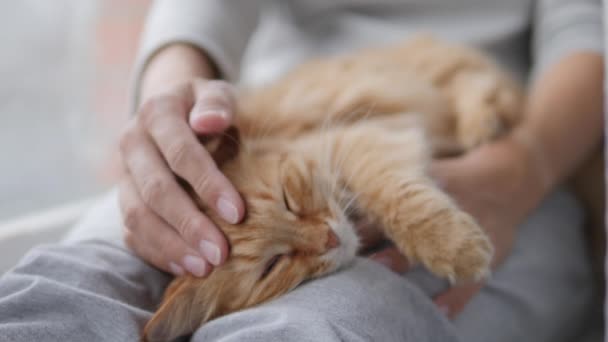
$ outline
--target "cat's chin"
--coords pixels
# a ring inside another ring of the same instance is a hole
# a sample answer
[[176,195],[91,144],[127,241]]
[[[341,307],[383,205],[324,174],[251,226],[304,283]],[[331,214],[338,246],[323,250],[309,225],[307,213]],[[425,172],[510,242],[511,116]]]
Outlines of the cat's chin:
[[352,263],[356,256],[359,246],[359,239],[355,231],[354,226],[351,222],[346,220],[342,222],[333,222],[329,225],[339,239],[339,245],[328,252],[323,257],[323,259],[331,263],[332,267],[331,271],[335,271]]

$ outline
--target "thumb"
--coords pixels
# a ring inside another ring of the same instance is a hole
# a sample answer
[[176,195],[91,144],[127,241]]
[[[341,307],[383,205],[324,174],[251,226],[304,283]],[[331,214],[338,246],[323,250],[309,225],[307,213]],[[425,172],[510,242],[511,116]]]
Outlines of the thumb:
[[196,134],[213,134],[222,132],[232,124],[236,105],[233,86],[226,82],[214,80],[215,81],[198,80],[193,85],[194,89],[195,103],[190,113],[189,120],[190,125]]

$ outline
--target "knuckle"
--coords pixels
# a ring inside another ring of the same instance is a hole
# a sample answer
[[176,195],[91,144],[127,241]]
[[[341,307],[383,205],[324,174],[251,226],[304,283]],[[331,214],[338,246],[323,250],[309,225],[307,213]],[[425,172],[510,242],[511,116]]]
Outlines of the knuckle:
[[121,136],[119,140],[119,148],[121,152],[123,155],[127,153],[130,148],[132,139],[128,131],[125,131]]
[[123,154],[128,153],[132,146],[134,141],[135,141],[135,137],[137,133],[135,126],[136,125],[134,120],[132,120],[129,124],[123,131],[120,136],[119,145],[120,150]]
[[175,171],[183,166],[189,156],[193,154],[193,150],[191,145],[182,140],[179,140],[174,143],[170,145],[167,149],[166,157],[169,164]]
[[214,182],[215,176],[215,171],[213,166],[207,166],[198,176],[192,185],[196,193],[200,195],[207,195],[211,193],[216,183]]
[[228,95],[232,94],[235,90],[233,85],[225,81],[221,80],[212,80],[207,82],[207,84],[209,88],[214,90],[222,94]]
[[170,115],[185,110],[184,105],[184,101],[178,96],[170,94],[166,94],[153,97],[145,101],[142,105],[138,113],[139,118],[143,121],[144,124],[148,126],[154,123],[155,120],[160,116]]
[[152,176],[145,180],[143,182],[140,195],[144,202],[148,204],[155,203],[160,200],[169,188],[169,182],[161,177],[156,177]]
[[204,91],[202,91],[199,100],[202,100],[209,105],[221,106],[230,107],[234,101],[235,92],[234,87],[230,84],[223,81],[214,80],[208,82],[205,86]]
[[172,240],[173,241],[166,241],[160,245],[157,253],[156,254],[159,260],[179,260],[180,250],[183,250],[177,246],[176,242]]
[[152,97],[144,101],[141,106],[138,113],[139,116],[148,116],[157,111],[169,105],[174,104],[175,100],[175,96],[164,94],[165,95],[160,95]]
[[144,212],[145,210],[138,206],[129,206],[124,209],[123,222],[125,226],[129,231],[137,227],[139,222],[140,222],[142,217],[146,214]]
[[188,241],[197,241],[198,233],[203,225],[204,221],[197,217],[190,218],[192,217],[186,217],[180,221],[177,227],[175,227],[179,234],[183,237]]
[[136,246],[136,240],[133,233],[127,229],[124,233],[123,240],[126,246],[130,249],[134,251],[137,249]]

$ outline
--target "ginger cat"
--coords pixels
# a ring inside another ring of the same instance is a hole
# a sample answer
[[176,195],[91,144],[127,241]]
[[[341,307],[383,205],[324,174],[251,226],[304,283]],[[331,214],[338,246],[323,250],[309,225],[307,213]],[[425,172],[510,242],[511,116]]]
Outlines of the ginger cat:
[[222,143],[209,147],[217,163],[243,196],[248,210],[245,220],[239,225],[228,224],[202,205],[202,209],[216,222],[229,240],[231,251],[229,259],[204,279],[185,276],[176,278],[167,289],[161,306],[144,329],[144,341],[166,341],[190,333],[211,319],[264,302],[286,293],[303,282],[335,271],[352,261],[358,252],[358,238],[351,219],[354,212],[378,223],[385,234],[410,260],[420,262],[435,274],[454,281],[477,280],[488,274],[493,249],[486,235],[471,216],[461,210],[427,175],[426,168],[432,156],[459,153],[493,139],[517,122],[524,102],[523,94],[518,85],[486,57],[474,50],[443,42],[421,35],[401,45],[306,63],[276,82],[262,88],[243,91],[239,97],[239,114],[235,128],[222,137]]

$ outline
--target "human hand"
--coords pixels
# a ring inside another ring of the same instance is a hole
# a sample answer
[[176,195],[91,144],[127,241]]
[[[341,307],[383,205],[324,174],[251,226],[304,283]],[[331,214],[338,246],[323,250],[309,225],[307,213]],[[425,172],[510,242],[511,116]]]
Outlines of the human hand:
[[211,221],[198,209],[193,200],[178,183],[176,175],[186,181],[206,205],[215,210],[222,218],[231,223],[238,223],[244,215],[244,204],[240,196],[229,181],[219,170],[211,157],[196,137],[220,133],[231,125],[235,108],[234,98],[231,86],[225,82],[197,79],[164,91],[146,100],[122,136],[121,143],[122,160],[127,171],[120,188],[120,205],[125,227],[125,242],[138,255],[156,267],[177,275],[187,272],[199,277],[208,274],[213,266],[220,265],[227,257],[228,245],[224,236]]
[[[458,158],[439,160],[432,164],[431,173],[443,189],[452,196],[462,209],[472,215],[484,229],[495,246],[495,255],[492,266],[496,267],[508,256],[514,241],[517,227],[530,211],[538,205],[548,190],[546,186],[535,158],[528,148],[513,137],[507,137],[500,140],[480,147]],[[436,304],[452,318],[459,313],[473,296],[483,287],[479,283],[454,287],[435,298]],[[381,262],[397,272],[404,272],[407,260],[392,247],[372,255],[372,259]]]

